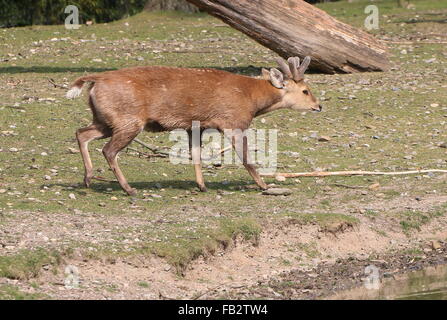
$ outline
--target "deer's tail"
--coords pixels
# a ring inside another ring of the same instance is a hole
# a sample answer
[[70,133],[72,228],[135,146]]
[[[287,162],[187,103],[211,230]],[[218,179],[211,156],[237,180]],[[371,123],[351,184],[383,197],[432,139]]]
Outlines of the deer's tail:
[[74,81],[74,82],[66,94],[66,98],[71,99],[73,99],[79,96],[80,96],[81,92],[82,92],[82,88],[85,82],[95,82],[98,78],[94,75],[89,75],[91,76],[87,76],[81,77]]

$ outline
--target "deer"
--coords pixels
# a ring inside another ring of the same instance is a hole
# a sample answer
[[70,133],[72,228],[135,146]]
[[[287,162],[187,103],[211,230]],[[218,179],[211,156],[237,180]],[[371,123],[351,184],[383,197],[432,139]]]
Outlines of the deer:
[[[132,67],[83,76],[75,80],[66,94],[67,98],[72,99],[81,95],[84,84],[88,83],[88,101],[93,119],[91,124],[76,131],[76,136],[85,169],[84,184],[89,187],[92,179],[101,179],[93,175],[93,168],[87,145],[93,140],[110,138],[103,148],[102,152],[121,187],[129,196],[135,196],[138,192],[129,185],[118,164],[118,153],[129,145],[142,131],[156,132],[185,129],[191,137],[192,121],[199,121],[201,130],[215,129],[223,133],[225,129],[239,129],[235,135],[229,138],[243,165],[259,187],[263,190],[269,189],[258,173],[255,166],[249,161],[247,140],[239,135],[248,128],[255,117],[273,111],[287,108],[295,110],[320,112],[323,108],[304,80],[304,74],[312,59],[307,55],[300,64],[300,57],[290,57],[287,61],[282,58],[276,59],[280,68],[262,69],[261,77],[251,77],[211,68],[183,68],[156,66]],[[201,161],[195,161],[194,168],[196,181],[200,191],[207,191],[202,172]],[[236,141],[243,141],[243,148],[236,148]],[[200,144],[193,147],[195,152],[200,152]]]

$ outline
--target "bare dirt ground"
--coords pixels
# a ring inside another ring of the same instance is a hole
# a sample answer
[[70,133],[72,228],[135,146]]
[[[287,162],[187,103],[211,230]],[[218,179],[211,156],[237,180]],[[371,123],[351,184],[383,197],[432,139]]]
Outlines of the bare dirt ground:
[[[387,220],[362,217],[359,224],[353,226],[344,222],[322,228],[319,224],[301,225],[294,219],[277,222],[267,222],[256,246],[236,237],[227,249],[222,248],[211,255],[202,256],[188,266],[184,276],[177,275],[166,261],[160,258],[135,255],[131,257],[121,258],[90,259],[77,252],[70,253],[56,269],[43,267],[44,271],[30,281],[3,279],[0,283],[17,286],[25,293],[43,292],[53,299],[200,299],[221,298],[244,299],[248,298],[293,299],[323,298],[340,290],[348,289],[360,284],[364,276],[362,269],[371,263],[380,265],[382,274],[398,273],[446,261],[447,217],[441,217],[423,226],[417,234],[410,236]],[[19,225],[5,225],[9,235],[21,234],[19,246],[26,248],[33,246],[44,247],[48,242],[61,241],[70,242],[72,237],[80,241],[93,236],[107,242],[107,230],[100,226],[102,216],[86,220],[74,215],[72,220],[64,218],[66,225],[84,223],[77,229],[61,228],[53,216],[22,213],[23,222]],[[78,288],[67,288],[64,281],[68,277],[64,270],[69,265],[77,266],[80,284]],[[447,202],[447,196],[426,198],[424,208],[428,210],[434,205]],[[420,202],[413,199],[402,199],[394,209],[408,208],[413,203],[414,209],[419,208]],[[139,224],[138,218],[130,221],[112,220],[111,224]],[[41,229],[35,222],[31,223],[30,219],[38,219]],[[54,223],[55,228],[47,227]],[[372,203],[372,207],[381,205]]]

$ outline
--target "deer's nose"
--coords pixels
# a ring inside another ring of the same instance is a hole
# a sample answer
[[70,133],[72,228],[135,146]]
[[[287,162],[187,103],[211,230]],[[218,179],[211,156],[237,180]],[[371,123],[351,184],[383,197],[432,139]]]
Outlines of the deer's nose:
[[323,107],[319,104],[317,107],[313,107],[312,109],[317,112],[321,112]]

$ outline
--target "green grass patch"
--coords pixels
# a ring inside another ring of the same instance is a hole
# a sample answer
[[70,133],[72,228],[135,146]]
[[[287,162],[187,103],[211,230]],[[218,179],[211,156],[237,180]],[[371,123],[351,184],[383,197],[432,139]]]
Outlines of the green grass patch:
[[39,293],[29,293],[21,291],[18,287],[11,285],[0,285],[0,300],[39,300],[46,299],[50,298],[47,295]]
[[222,220],[218,228],[209,230],[199,230],[193,233],[189,233],[182,230],[181,233],[165,242],[156,243],[151,246],[151,251],[157,255],[166,259],[170,264],[174,266],[179,274],[182,274],[190,262],[201,256],[206,257],[215,253],[220,248],[225,249],[232,243],[230,242],[240,236],[246,241],[251,241],[255,246],[258,242],[261,229],[260,225],[254,220],[245,218],[231,220],[229,219]]
[[308,258],[315,258],[321,255],[317,248],[317,244],[315,242],[311,242],[309,243],[302,243],[298,244],[298,248],[304,252]]
[[429,222],[436,217],[440,217],[446,214],[447,210],[447,204],[444,204],[437,209],[432,211],[427,212],[413,211],[407,211],[400,214],[401,216],[400,224],[405,233],[409,234],[411,232],[415,230],[420,232],[421,227]]
[[3,277],[11,279],[19,279],[21,280],[34,278],[38,276],[43,266],[49,265],[54,267],[60,264],[62,260],[61,255],[56,251],[51,251],[44,249],[29,250],[25,249],[16,254],[5,256],[0,256],[0,277]]

